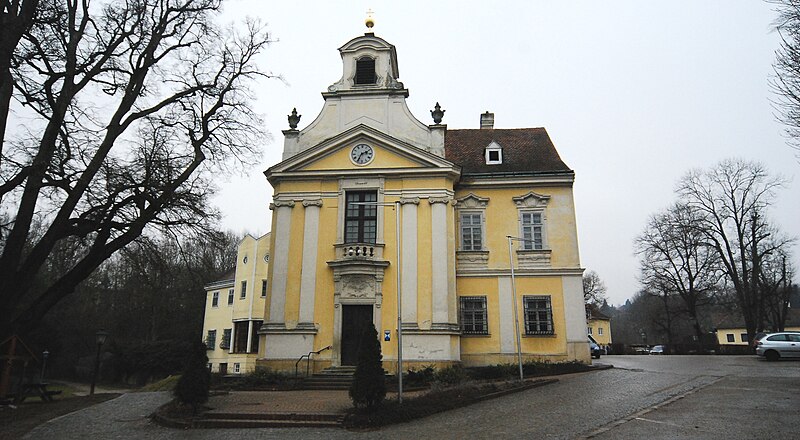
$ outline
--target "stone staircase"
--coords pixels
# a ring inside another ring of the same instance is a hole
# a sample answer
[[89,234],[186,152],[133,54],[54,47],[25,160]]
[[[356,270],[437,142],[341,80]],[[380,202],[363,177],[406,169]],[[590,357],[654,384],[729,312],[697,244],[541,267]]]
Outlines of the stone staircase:
[[355,370],[355,366],[341,366],[337,367],[330,367],[305,379],[303,383],[303,389],[310,390],[349,390],[352,383]]
[[202,419],[196,421],[194,427],[199,428],[253,428],[276,427],[341,427],[345,416],[337,413],[315,413],[311,414],[297,413],[242,413],[211,412],[204,414]]

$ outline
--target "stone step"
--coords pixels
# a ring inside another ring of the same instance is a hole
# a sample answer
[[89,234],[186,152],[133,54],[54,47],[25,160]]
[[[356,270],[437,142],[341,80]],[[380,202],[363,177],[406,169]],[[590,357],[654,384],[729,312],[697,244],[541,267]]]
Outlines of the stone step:
[[342,420],[337,421],[315,420],[278,420],[256,419],[204,419],[196,421],[196,428],[237,428],[241,429],[250,428],[298,427],[338,428],[342,427]]

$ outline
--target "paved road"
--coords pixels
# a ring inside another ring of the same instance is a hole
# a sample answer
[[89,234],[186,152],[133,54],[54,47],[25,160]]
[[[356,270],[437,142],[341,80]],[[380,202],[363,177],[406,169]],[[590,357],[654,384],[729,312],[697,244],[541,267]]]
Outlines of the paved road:
[[49,422],[36,428],[25,438],[34,439],[75,439],[102,438],[151,440],[170,439],[188,439],[231,440],[296,438],[347,439],[353,438],[382,439],[433,438],[440,439],[473,438],[550,438],[554,439],[681,438],[743,439],[762,438],[800,438],[797,422],[797,410],[800,406],[800,361],[767,363],[750,356],[607,356],[601,362],[614,364],[617,368],[598,372],[562,377],[558,383],[507,396],[412,422],[370,432],[351,432],[333,429],[194,430],[186,431],[167,429],[152,424],[145,416],[170,397],[164,393],[144,393],[126,394],[119,398]]

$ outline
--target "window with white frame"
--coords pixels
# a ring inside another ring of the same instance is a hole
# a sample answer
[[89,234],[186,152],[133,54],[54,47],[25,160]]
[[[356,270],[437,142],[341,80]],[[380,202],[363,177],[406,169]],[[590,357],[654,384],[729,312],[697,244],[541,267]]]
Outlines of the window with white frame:
[[525,325],[525,335],[554,335],[554,330],[551,303],[551,299],[549,295],[527,295],[523,297]]
[[207,331],[206,344],[207,349],[212,350],[215,348],[216,339],[216,335],[217,333],[215,329],[213,330],[209,330]]
[[219,303],[219,292],[213,292],[212,295],[212,307],[218,307]]
[[603,335],[603,329],[604,328],[600,327],[598,329],[598,335]]
[[261,291],[261,296],[262,298],[266,297],[267,291],[267,280],[262,280]]
[[522,244],[522,250],[541,250],[544,248],[543,233],[543,211],[523,211],[520,213],[521,233],[523,239]]
[[485,148],[485,161],[487,165],[502,164],[503,162],[502,148],[499,144],[493,141]]
[[460,323],[462,333],[467,334],[475,334],[488,335],[487,304],[485,296],[462,296],[460,299]]
[[240,363],[234,363],[234,372],[235,374],[239,374],[241,372],[240,367]]
[[246,298],[247,284],[246,280],[243,280],[241,283],[240,299],[244,299]]
[[347,191],[346,198],[344,241],[346,243],[375,243],[377,235],[377,191]]
[[482,212],[462,212],[460,217],[461,225],[461,250],[466,251],[478,251],[483,250],[482,225]]
[[593,333],[593,331],[592,327],[587,327],[588,333],[590,335],[594,334]]
[[235,294],[234,289],[229,289],[228,294],[227,306],[232,306],[234,302],[234,298]]

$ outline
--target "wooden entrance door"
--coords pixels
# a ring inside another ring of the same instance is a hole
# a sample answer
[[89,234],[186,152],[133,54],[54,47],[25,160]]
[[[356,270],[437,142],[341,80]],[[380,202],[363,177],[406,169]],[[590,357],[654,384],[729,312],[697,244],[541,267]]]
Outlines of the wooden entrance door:
[[365,326],[372,322],[373,318],[373,305],[342,305],[342,312],[341,341],[341,365],[356,365],[361,337]]

